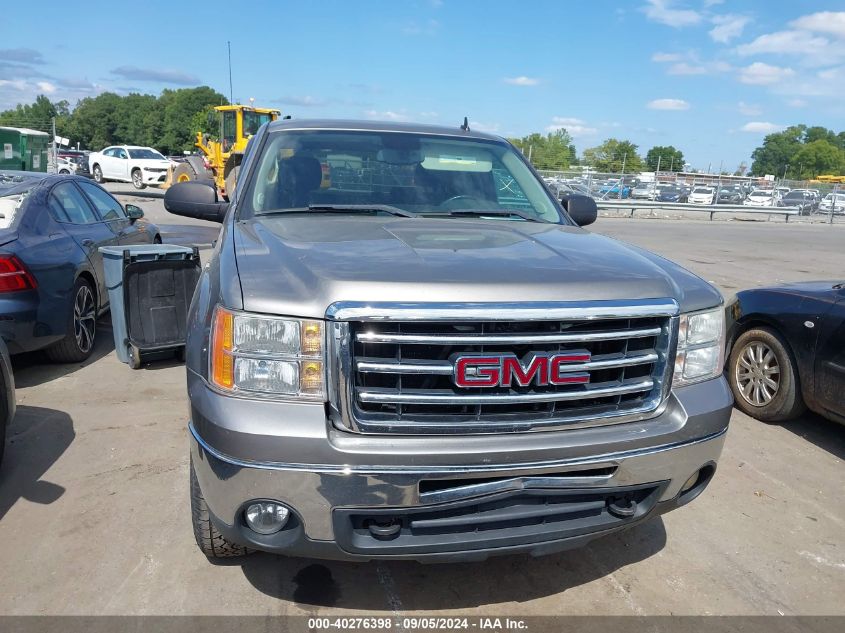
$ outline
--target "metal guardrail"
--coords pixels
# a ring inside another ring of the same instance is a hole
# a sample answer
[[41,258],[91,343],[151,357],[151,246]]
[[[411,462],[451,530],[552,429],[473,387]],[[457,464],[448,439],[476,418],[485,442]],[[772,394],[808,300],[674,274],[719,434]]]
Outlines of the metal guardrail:
[[596,199],[598,210],[630,210],[632,218],[636,210],[693,211],[709,212],[711,221],[715,213],[726,212],[734,212],[775,215],[783,215],[787,223],[789,216],[800,215],[800,207],[773,207],[753,205],[737,205],[733,204],[705,205],[686,203],[673,203],[624,199],[626,200],[612,200]]

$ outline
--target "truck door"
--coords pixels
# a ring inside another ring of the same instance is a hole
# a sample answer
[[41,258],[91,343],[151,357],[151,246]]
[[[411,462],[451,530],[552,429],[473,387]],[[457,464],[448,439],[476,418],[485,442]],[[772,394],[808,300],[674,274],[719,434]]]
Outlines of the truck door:
[[821,320],[815,359],[815,395],[819,405],[829,411],[841,416],[845,416],[845,286],[836,290],[837,294],[836,303]]

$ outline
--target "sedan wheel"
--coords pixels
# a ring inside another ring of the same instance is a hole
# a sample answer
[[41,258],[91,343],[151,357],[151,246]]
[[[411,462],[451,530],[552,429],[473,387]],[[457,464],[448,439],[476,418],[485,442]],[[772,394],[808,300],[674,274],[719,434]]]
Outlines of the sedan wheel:
[[746,345],[741,351],[735,368],[737,385],[740,393],[746,402],[756,407],[761,407],[771,402],[778,391],[780,384],[780,369],[773,351],[764,343],[757,340]]
[[748,329],[740,334],[732,346],[726,373],[733,394],[736,407],[748,415],[765,422],[781,422],[794,418],[802,413],[805,407],[802,397],[800,381],[796,364],[789,346],[778,332],[766,326],[761,326]]
[[93,346],[96,326],[95,303],[93,294],[88,285],[81,285],[77,293],[74,305],[74,333],[79,350],[83,353],[88,354]]
[[141,169],[137,169],[132,172],[132,180],[133,186],[137,189],[144,189],[146,185],[145,185],[143,181]]
[[83,278],[78,278],[71,292],[72,302],[68,321],[66,337],[44,350],[52,361],[65,363],[72,362],[80,362],[89,358],[93,351],[96,331],[97,305],[93,287],[90,282]]
[[94,180],[101,185],[104,181],[103,175],[101,169],[99,165],[95,165],[93,170],[93,174]]

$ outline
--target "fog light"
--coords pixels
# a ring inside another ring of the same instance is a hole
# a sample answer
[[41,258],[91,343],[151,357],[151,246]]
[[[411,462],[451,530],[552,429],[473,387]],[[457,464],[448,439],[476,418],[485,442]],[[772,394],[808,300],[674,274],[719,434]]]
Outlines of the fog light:
[[690,476],[683,485],[681,489],[682,494],[690,490],[695,486],[699,479],[700,471],[697,471]]
[[290,510],[282,504],[271,502],[259,502],[249,505],[245,512],[245,517],[247,525],[254,531],[260,534],[267,535],[275,533],[281,530],[287,522],[290,514]]

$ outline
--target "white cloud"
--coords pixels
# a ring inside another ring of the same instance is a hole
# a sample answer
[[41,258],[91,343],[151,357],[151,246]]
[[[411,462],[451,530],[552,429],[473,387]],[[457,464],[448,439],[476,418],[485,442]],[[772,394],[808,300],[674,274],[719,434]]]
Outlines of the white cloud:
[[424,22],[413,21],[406,25],[401,30],[404,35],[411,36],[431,36],[436,34],[441,24],[436,19],[430,19]]
[[409,119],[407,114],[403,112],[397,112],[388,110],[386,111],[371,110],[364,111],[365,116],[370,119],[378,120],[397,121],[408,121]]
[[750,17],[731,14],[724,14],[726,15],[714,16],[711,21],[716,25],[709,32],[710,37],[716,42],[723,43],[727,43],[732,39],[739,37],[750,20]]
[[302,107],[320,107],[326,105],[326,100],[308,95],[299,96],[293,95],[279,98],[277,102],[281,104]]
[[798,98],[793,98],[795,99],[790,99],[786,102],[788,106],[795,108],[801,108],[805,107],[809,104],[806,100]]
[[762,110],[759,106],[752,104],[748,104],[742,101],[738,103],[737,109],[742,115],[749,116],[757,116],[761,114]]
[[535,86],[540,83],[539,79],[526,76],[519,76],[515,77],[508,77],[503,79],[504,82],[511,85],[520,86]]
[[724,0],[704,0],[704,8],[708,8],[712,6],[719,5],[724,3]]
[[686,110],[690,108],[690,104],[686,100],[671,98],[663,98],[650,101],[647,105],[648,109],[661,110],[671,110],[675,111]]
[[642,8],[648,19],[658,23],[677,28],[696,25],[702,20],[702,15],[696,11],[689,9],[684,9],[672,8],[673,0],[647,0],[647,5]]
[[653,62],[662,63],[678,62],[682,60],[682,55],[675,53],[667,53],[657,52],[652,55],[651,59]]
[[474,121],[469,121],[470,129],[476,130],[489,133],[495,133],[499,132],[500,128],[500,123],[487,123],[479,121]]
[[579,137],[590,136],[598,132],[598,128],[587,125],[585,121],[581,119],[572,117],[564,117],[554,116],[550,125],[546,126],[545,130],[548,132],[554,132],[561,129],[565,129],[572,137]]
[[747,67],[741,69],[739,78],[742,83],[754,85],[770,85],[779,83],[795,74],[791,68],[787,68],[771,65],[761,62],[755,62]]
[[837,12],[825,11],[803,16],[791,22],[790,25],[798,29],[829,34],[839,38],[845,38],[845,12]]
[[56,92],[57,88],[53,83],[46,81],[40,81],[35,84],[40,90],[47,94],[51,94]]
[[785,126],[767,122],[761,122],[756,121],[747,123],[740,128],[740,130],[746,132],[767,134],[778,131],[783,130]]
[[738,54],[746,56],[765,54],[815,55],[823,52],[830,42],[826,38],[812,35],[806,32],[798,31],[779,31],[759,36],[749,44],[740,45],[737,49]]

